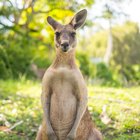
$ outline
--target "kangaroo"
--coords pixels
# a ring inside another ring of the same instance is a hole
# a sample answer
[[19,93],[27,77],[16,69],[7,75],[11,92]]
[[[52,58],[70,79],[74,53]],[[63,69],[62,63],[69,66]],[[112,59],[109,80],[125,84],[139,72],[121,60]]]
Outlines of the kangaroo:
[[59,23],[50,16],[47,19],[48,23],[51,25],[55,32],[56,57],[54,61],[51,66],[47,70],[43,78],[41,99],[44,113],[41,127],[40,127],[37,135],[36,140],[102,140],[101,134],[95,127],[92,121],[91,117],[87,108],[87,103],[88,99],[87,94],[87,88],[82,75],[79,69],[76,65],[75,60],[76,36],[76,30],[84,24],[87,14],[87,10],[83,9],[74,16],[69,24],[63,25]]

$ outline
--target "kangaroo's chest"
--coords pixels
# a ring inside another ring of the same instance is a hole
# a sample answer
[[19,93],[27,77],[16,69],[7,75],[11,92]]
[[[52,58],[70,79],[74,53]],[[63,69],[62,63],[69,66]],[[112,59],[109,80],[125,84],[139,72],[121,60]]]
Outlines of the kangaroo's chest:
[[[51,85],[53,92],[60,91],[69,91],[73,92],[72,91],[74,87],[75,79],[75,74],[74,70],[70,70],[66,68],[60,68],[57,70],[55,70],[53,76],[52,81],[52,85]],[[62,96],[63,92],[61,94]]]
[[75,119],[77,107],[77,100],[75,95],[74,86],[74,81],[75,83],[74,76],[74,72],[71,70],[64,69],[60,69],[54,72],[54,76],[52,79],[52,83],[51,87],[52,91],[50,103],[50,121],[51,119],[52,126],[55,131],[55,132],[59,138],[61,137],[65,137],[70,130],[72,126]]
[[[51,104],[52,110],[54,107],[54,111],[57,107],[57,112],[59,111],[60,115],[61,114],[58,118],[60,117],[61,119],[64,118],[61,115],[65,115],[65,117],[70,114],[67,112],[74,110],[75,110],[77,99],[76,100],[75,89],[75,82],[74,71],[63,68],[62,69],[58,69],[54,74],[54,77],[52,79],[52,83],[51,87],[52,91],[51,96]],[[60,113],[61,111],[62,113]]]

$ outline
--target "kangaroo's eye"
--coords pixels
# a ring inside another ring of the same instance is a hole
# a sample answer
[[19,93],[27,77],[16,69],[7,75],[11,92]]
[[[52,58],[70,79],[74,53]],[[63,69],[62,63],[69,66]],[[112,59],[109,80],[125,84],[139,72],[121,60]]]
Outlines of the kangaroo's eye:
[[60,32],[55,32],[56,37],[57,36],[60,36]]
[[75,37],[76,33],[74,32],[72,32],[71,35],[73,37]]

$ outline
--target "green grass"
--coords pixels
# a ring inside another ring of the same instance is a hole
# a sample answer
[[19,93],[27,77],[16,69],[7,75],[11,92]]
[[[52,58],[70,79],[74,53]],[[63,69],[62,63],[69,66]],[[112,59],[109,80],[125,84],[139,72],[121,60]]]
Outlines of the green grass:
[[[13,129],[12,130],[11,132],[4,132],[0,131],[0,140],[34,140],[39,125],[41,121],[42,112],[40,100],[41,87],[40,83],[27,80],[21,79],[21,81],[15,81],[11,80],[5,81],[0,81],[0,126],[5,126],[8,121],[12,127],[17,122],[23,121],[23,123],[22,123]],[[1,115],[5,117],[3,118],[6,118],[6,121],[2,119],[1,120]]]
[[[92,115],[95,122],[101,130],[104,135],[104,139],[107,140],[140,140],[140,87],[130,88],[116,88],[98,87],[94,87],[90,86],[89,89],[89,106],[91,111],[93,115]],[[102,111],[102,107],[106,104],[106,112],[109,117],[112,121],[111,123],[107,125],[103,124],[99,118],[100,115]]]
[[[93,119],[97,126],[102,132],[105,140],[140,140],[140,87],[126,88],[111,88],[105,87],[89,86],[89,109],[92,115]],[[35,138],[38,127],[40,125],[42,116],[42,110],[40,101],[41,87],[41,82],[37,82],[23,79],[24,77],[18,81],[10,80],[4,81],[0,81],[0,130],[1,130],[3,126],[11,126],[21,121],[23,122],[19,125],[18,125],[13,129],[9,132],[0,131],[0,136],[0,140],[34,140]],[[101,121],[100,116],[102,109],[105,104],[106,106],[106,113],[111,120],[112,120],[110,124],[105,124]]]

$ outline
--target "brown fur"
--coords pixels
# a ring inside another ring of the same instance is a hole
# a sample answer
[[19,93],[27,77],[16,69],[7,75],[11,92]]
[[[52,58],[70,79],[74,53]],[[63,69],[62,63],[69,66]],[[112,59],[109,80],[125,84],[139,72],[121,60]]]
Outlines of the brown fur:
[[[60,24],[50,17],[48,19],[49,24],[53,27],[54,31],[61,32],[61,35],[55,37],[56,47],[56,58],[52,64],[46,72],[43,78],[42,89],[42,95],[41,97],[44,114],[42,125],[39,130],[37,135],[36,140],[101,140],[102,138],[100,133],[95,127],[92,122],[91,117],[87,108],[87,88],[82,75],[75,63],[75,57],[76,37],[70,33],[73,32],[84,23],[86,16],[86,10],[82,10],[74,16],[71,22],[67,25],[62,25]],[[65,43],[67,43],[67,49],[65,51]]]

